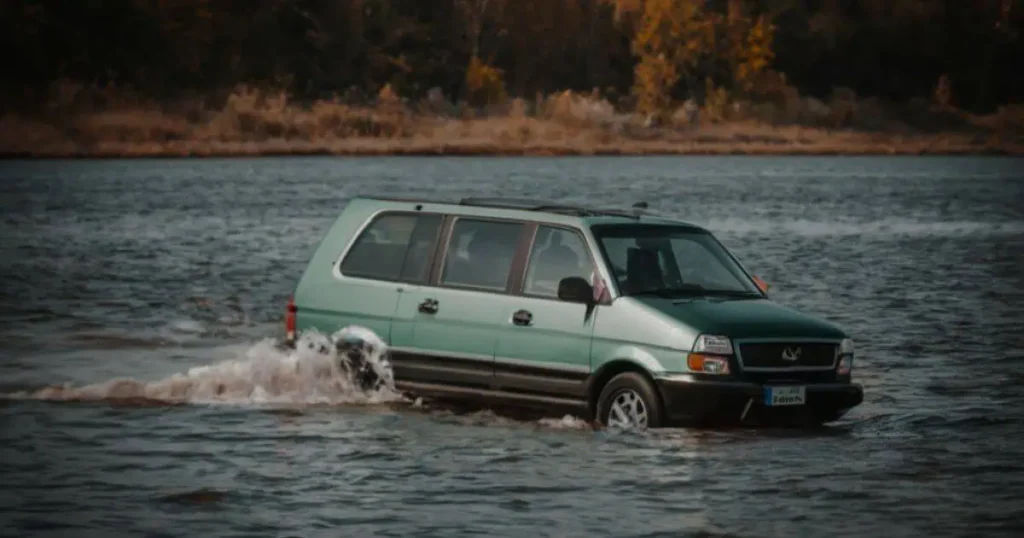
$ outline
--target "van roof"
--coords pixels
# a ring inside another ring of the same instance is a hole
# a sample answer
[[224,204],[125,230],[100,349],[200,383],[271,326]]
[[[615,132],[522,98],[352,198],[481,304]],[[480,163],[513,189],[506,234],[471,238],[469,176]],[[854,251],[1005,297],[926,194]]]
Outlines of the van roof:
[[[647,212],[647,202],[636,202],[629,210],[610,208],[604,208],[529,198],[475,197],[467,197],[457,200],[408,197],[393,197],[373,195],[356,195],[352,200],[371,201],[401,204],[413,204],[417,210],[436,210],[464,214],[485,214],[495,216],[530,218],[525,212],[541,212],[547,214],[547,220],[563,223],[610,224],[633,222],[677,224],[700,228],[694,224]],[[473,211],[474,208],[490,209],[486,212]]]

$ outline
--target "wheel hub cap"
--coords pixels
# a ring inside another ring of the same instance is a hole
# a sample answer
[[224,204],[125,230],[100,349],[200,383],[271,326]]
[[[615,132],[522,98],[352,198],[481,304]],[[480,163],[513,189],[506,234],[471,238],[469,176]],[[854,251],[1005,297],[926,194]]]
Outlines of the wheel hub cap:
[[646,408],[641,397],[635,391],[627,389],[619,393],[613,398],[609,413],[608,422],[609,427],[632,429],[643,429],[647,427],[648,417]]

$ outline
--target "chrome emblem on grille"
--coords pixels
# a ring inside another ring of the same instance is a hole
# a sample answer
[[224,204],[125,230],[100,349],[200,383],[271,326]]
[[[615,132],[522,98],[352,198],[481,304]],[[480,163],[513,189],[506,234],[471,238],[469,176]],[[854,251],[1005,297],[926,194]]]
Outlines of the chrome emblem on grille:
[[781,356],[782,359],[788,361],[794,361],[798,360],[801,354],[801,347],[788,347],[783,349]]

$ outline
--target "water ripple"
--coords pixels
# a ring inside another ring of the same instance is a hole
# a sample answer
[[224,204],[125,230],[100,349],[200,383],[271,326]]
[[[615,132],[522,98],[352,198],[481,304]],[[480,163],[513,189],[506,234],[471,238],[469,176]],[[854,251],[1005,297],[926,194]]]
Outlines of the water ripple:
[[[0,173],[0,393],[58,397],[59,402],[0,398],[0,533],[13,535],[538,536],[1022,536],[1020,491],[1024,491],[1024,337],[1018,328],[1024,316],[1024,168],[1018,158],[696,158],[618,159],[271,159],[6,162]],[[639,435],[593,429],[573,416],[527,421],[494,413],[433,409],[402,401],[354,403],[328,383],[281,385],[267,376],[296,361],[268,347],[264,339],[279,332],[285,301],[314,246],[350,195],[367,192],[413,196],[528,196],[601,204],[647,200],[654,209],[708,226],[753,270],[770,283],[775,299],[841,324],[857,337],[858,377],[867,390],[865,403],[840,423],[820,430],[666,430]]]

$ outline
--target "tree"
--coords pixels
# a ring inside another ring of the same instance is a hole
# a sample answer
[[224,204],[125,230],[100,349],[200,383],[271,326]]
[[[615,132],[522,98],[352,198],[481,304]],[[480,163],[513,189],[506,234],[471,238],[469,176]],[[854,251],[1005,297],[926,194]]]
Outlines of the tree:
[[703,0],[647,0],[633,43],[633,53],[640,57],[635,72],[634,92],[637,96],[639,111],[645,113],[663,112],[673,100],[675,86],[684,78],[692,89],[698,77],[695,71],[701,59],[713,48],[714,30],[713,25],[703,12]]
[[733,23],[738,33],[731,38],[730,62],[734,84],[734,89],[749,95],[754,89],[755,83],[759,76],[770,67],[775,56],[773,49],[773,43],[775,27],[765,15],[759,15],[752,23],[748,17],[741,17]]

